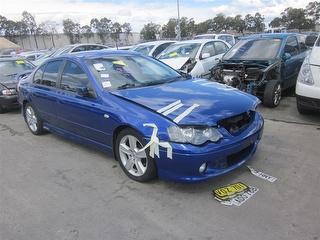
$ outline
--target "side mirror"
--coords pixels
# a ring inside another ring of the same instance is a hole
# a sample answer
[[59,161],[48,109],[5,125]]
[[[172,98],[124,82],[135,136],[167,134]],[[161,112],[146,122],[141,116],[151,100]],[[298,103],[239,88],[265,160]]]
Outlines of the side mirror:
[[210,57],[210,53],[202,53],[201,55],[201,59],[205,59]]
[[317,36],[313,35],[310,35],[306,37],[305,44],[309,47],[313,47],[317,39]]
[[289,60],[291,58],[291,54],[289,53],[284,53],[283,58],[284,61]]
[[84,97],[88,97],[90,95],[88,89],[89,88],[84,87],[80,87],[76,89],[76,92],[79,96]]

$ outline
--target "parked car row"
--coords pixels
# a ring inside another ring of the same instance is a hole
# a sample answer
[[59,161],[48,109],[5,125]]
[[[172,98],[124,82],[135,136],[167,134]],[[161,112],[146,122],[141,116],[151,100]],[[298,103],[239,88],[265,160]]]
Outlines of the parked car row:
[[[24,59],[2,59],[3,75],[0,86],[0,105],[2,111],[8,102],[16,103],[17,97],[27,126],[34,135],[40,135],[46,130],[81,143],[93,146],[114,155],[126,175],[135,181],[148,181],[158,176],[163,179],[178,181],[201,181],[227,173],[246,163],[254,154],[262,136],[264,123],[262,116],[255,110],[260,102],[272,107],[279,104],[282,90],[294,85],[301,65],[304,60],[299,76],[297,91],[298,96],[298,107],[306,107],[308,101],[315,102],[319,87],[317,80],[319,68],[317,63],[319,44],[318,40],[310,55],[297,34],[270,34],[243,38],[233,46],[219,39],[197,39],[171,43],[156,56],[152,55],[158,47],[169,42],[148,43],[135,47],[135,51],[119,50],[76,50],[78,46],[69,46],[53,54],[36,67]],[[211,79],[198,78],[208,73]],[[310,92],[309,87],[313,89],[310,96],[303,93]]]

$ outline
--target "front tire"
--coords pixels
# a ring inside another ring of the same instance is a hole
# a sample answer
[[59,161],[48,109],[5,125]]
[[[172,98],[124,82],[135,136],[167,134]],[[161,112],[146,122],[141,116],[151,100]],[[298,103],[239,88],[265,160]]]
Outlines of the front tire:
[[31,104],[27,103],[24,107],[24,117],[28,127],[32,134],[33,133],[35,135],[41,135],[43,132],[43,123],[39,115],[36,111]]
[[278,106],[280,103],[282,90],[280,82],[276,80],[272,80],[268,81],[265,87],[263,99],[263,103],[265,106],[273,108]]
[[132,129],[123,129],[117,137],[115,145],[115,155],[121,167],[127,176],[132,179],[139,182],[146,182],[154,179],[157,175],[157,171],[155,161],[149,155],[148,149],[141,152],[137,152],[138,150],[143,148],[146,144],[142,136],[138,133]]

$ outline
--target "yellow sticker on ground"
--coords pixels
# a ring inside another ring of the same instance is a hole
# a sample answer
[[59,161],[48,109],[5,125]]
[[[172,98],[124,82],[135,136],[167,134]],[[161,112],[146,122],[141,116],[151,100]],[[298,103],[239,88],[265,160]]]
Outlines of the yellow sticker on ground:
[[16,63],[19,64],[25,64],[25,61],[21,60],[16,60]]
[[249,187],[243,183],[239,182],[237,183],[232,184],[213,190],[214,197],[215,196],[217,199],[222,200],[231,199],[237,195],[246,191],[250,188]]
[[113,61],[112,64],[117,65],[126,66],[126,64],[121,60],[116,60],[118,61]]
[[169,56],[170,57],[174,57],[178,55],[177,52],[172,52],[174,53],[170,53]]

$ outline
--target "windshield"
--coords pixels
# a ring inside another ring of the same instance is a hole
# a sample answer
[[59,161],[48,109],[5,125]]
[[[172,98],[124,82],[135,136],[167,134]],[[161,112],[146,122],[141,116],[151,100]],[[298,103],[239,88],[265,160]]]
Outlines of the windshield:
[[159,59],[166,59],[173,58],[186,57],[195,58],[196,55],[201,45],[200,43],[177,43],[179,44],[174,44],[168,47],[159,57]]
[[244,39],[246,40],[241,40],[235,45],[224,55],[223,59],[226,60],[261,60],[274,59],[277,55],[279,51],[281,44],[281,40],[279,39]]
[[19,73],[29,70],[31,70],[35,67],[33,65],[29,63],[24,60],[12,60],[8,61],[0,61],[0,72],[1,76],[0,81],[4,81],[10,79]]
[[160,62],[156,60],[147,58],[142,56],[118,56],[110,56],[93,60],[89,60],[89,64],[91,69],[95,75],[97,79],[101,82],[103,88],[107,90],[121,89],[138,87],[152,85],[160,84],[177,80],[183,78],[179,73]]
[[138,52],[144,55],[148,56],[151,51],[154,47],[154,45],[141,45],[134,47],[133,50],[134,51]]

